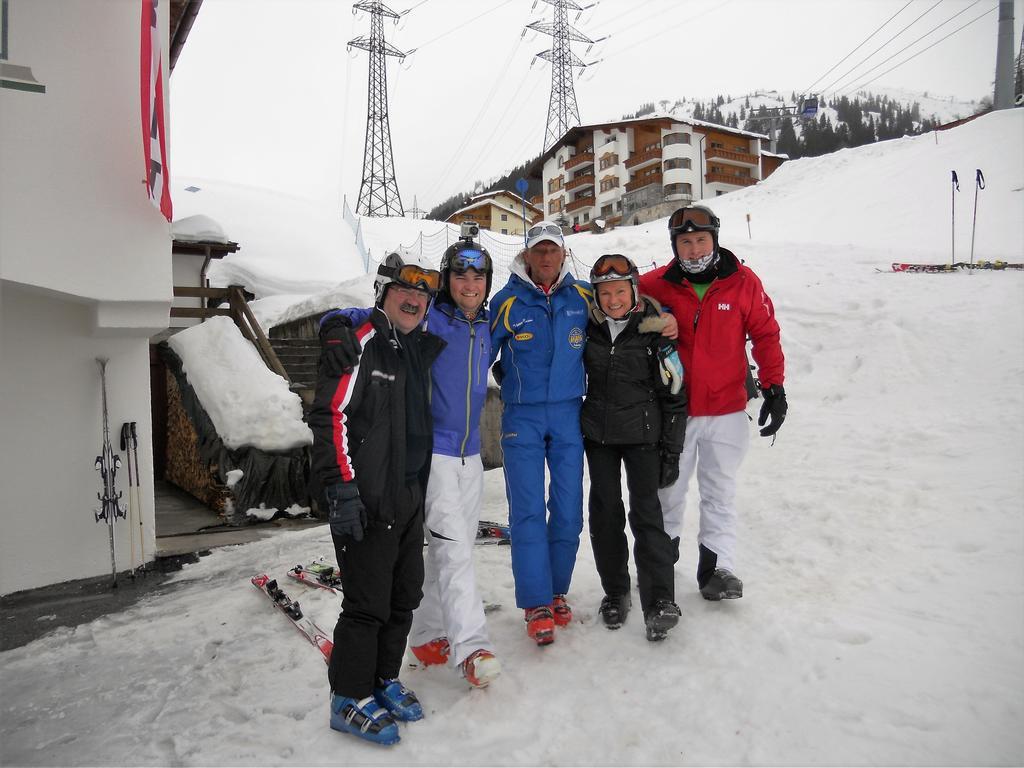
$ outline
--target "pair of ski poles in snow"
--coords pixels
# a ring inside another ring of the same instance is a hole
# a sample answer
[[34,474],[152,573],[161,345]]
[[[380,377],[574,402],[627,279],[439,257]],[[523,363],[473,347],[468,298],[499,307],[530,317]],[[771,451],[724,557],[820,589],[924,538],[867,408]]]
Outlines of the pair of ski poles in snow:
[[[956,171],[952,169],[951,174],[952,175],[951,182],[952,186],[951,193],[951,265],[955,263],[955,202],[956,194],[959,190],[959,184]],[[973,264],[974,260],[974,249],[975,239],[978,195],[978,191],[985,188],[985,180],[981,169],[976,169],[976,183],[972,224],[970,263]]]

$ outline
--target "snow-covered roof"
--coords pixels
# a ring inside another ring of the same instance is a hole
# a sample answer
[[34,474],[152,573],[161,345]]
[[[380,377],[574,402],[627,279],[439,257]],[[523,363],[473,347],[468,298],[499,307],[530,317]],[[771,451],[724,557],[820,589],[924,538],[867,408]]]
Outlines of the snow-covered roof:
[[[502,204],[493,200],[487,201],[480,201],[463,207],[454,212],[449,216],[449,220],[458,215],[466,211],[478,208],[482,205],[487,204],[491,205],[499,209],[514,214],[517,218],[522,218],[522,211]],[[535,211],[539,211],[539,209],[527,202],[527,205]]]
[[[517,194],[506,190],[497,190],[495,191],[487,192],[469,197],[471,201],[481,200],[485,198],[495,197],[504,194],[520,202],[523,198]],[[526,205],[540,212],[542,210],[528,200],[526,200]]]
[[172,238],[177,241],[188,242],[204,242],[226,244],[230,242],[221,225],[212,218],[201,214],[197,214],[175,220],[171,226]]

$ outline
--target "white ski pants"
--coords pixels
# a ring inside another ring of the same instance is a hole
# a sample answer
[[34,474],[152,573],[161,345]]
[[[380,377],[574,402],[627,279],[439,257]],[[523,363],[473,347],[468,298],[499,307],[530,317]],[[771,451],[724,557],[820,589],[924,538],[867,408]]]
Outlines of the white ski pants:
[[681,536],[688,488],[696,467],[700,509],[698,542],[717,554],[717,567],[735,571],[737,511],[735,505],[736,475],[749,447],[749,420],[744,410],[735,413],[717,416],[690,417],[687,422],[684,449],[681,455],[679,478],[673,485],[659,491],[666,531],[673,539]]
[[483,494],[483,467],[479,453],[462,459],[434,453],[425,498],[425,525],[428,544],[425,559],[425,573],[422,604],[414,611],[409,642],[411,646],[421,645],[440,637],[447,637],[450,648],[449,662],[456,666],[477,649],[494,650],[488,636],[482,601],[476,582],[474,562],[474,549]]

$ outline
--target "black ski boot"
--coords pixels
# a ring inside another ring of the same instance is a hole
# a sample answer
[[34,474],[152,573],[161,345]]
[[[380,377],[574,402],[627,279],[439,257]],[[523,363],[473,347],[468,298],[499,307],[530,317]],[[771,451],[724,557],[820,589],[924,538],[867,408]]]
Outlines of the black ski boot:
[[676,626],[681,615],[679,607],[673,602],[666,600],[659,600],[645,614],[646,634],[648,641],[660,641],[666,638],[669,630]]
[[620,628],[626,619],[631,606],[631,597],[626,593],[625,595],[606,595],[602,600],[599,610],[599,612],[605,625],[608,629],[613,630]]
[[737,599],[742,597],[743,591],[742,581],[729,570],[717,568],[705,585],[700,588],[701,593],[705,600],[718,601],[724,599]]

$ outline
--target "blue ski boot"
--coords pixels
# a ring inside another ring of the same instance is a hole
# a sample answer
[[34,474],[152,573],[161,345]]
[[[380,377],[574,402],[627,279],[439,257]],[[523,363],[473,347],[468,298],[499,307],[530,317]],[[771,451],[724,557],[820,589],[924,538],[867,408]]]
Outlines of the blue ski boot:
[[389,712],[397,720],[407,722],[416,721],[424,718],[422,708],[415,694],[404,686],[396,677],[388,680],[378,679],[373,694],[377,702]]
[[332,694],[330,727],[335,730],[352,734],[360,738],[383,745],[392,745],[400,741],[399,729],[391,713],[381,706],[373,696],[359,700]]

